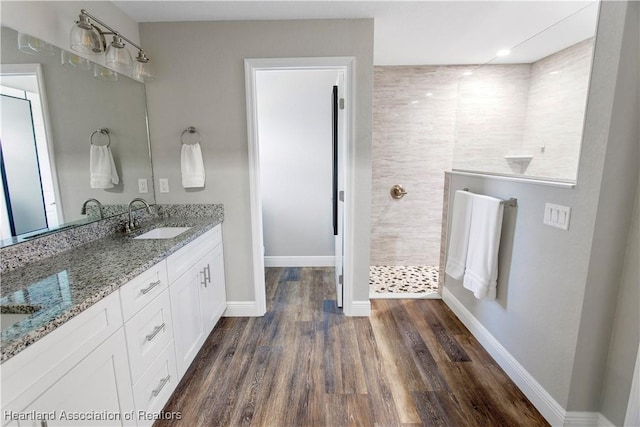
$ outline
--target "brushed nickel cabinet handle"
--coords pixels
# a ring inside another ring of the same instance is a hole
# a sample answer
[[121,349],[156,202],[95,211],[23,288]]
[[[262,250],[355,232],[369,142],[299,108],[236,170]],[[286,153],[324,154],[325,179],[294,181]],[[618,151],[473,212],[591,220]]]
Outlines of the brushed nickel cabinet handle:
[[200,272],[202,275],[202,279],[201,283],[206,289],[207,285],[207,279],[206,268]]
[[208,282],[210,285],[211,281],[211,271],[209,263],[206,268],[206,272],[205,278]]
[[152,391],[152,395],[155,397],[157,397],[166,384],[168,383],[170,379],[170,375],[168,375],[168,376],[162,379],[158,387]]
[[152,341],[158,334],[160,331],[164,330],[165,326],[165,322],[160,325],[155,327],[153,332],[145,337],[147,341]]
[[161,280],[158,280],[155,282],[150,283],[148,287],[144,289],[140,290],[143,295],[148,293],[149,292],[155,287],[161,283]]

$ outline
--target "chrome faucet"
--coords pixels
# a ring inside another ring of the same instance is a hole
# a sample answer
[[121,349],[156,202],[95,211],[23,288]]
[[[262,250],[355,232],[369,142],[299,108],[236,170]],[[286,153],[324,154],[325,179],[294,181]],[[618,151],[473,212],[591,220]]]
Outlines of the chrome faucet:
[[81,215],[86,215],[87,213],[87,207],[88,203],[93,202],[97,205],[98,209],[99,209],[100,219],[104,219],[102,207],[102,205],[98,200],[94,198],[90,198],[85,201],[82,206],[81,211]]
[[136,226],[132,217],[132,205],[136,202],[140,202],[144,204],[146,208],[147,213],[151,214],[150,206],[144,199],[140,198],[135,198],[129,203],[128,208],[128,212],[129,216],[128,223],[126,224],[128,227],[128,231],[133,231],[136,227]]

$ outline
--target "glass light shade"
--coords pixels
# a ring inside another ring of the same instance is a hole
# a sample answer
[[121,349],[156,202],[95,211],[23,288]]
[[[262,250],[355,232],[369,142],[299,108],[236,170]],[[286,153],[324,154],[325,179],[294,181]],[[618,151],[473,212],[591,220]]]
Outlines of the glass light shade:
[[54,50],[52,45],[41,40],[33,36],[23,33],[18,33],[18,49],[22,52],[27,54],[34,55],[41,53],[47,55],[54,55]]
[[100,80],[112,82],[117,82],[119,78],[117,72],[94,63],[94,77]]
[[120,38],[115,35],[113,41],[107,49],[105,59],[105,65],[114,69],[122,74],[131,75],[133,63],[130,52],[124,46],[124,44]]
[[89,26],[88,28],[80,23],[73,25],[70,35],[70,46],[72,50],[87,54],[99,54],[103,52],[103,45],[100,36],[94,28]]
[[82,70],[87,71],[91,69],[91,65],[90,61],[86,59],[74,54],[64,50],[61,50],[61,61],[62,65],[71,68],[76,68]]
[[153,73],[152,66],[147,62],[143,62],[135,61],[133,69],[133,77],[139,80],[146,82],[151,81],[155,79],[155,75]]

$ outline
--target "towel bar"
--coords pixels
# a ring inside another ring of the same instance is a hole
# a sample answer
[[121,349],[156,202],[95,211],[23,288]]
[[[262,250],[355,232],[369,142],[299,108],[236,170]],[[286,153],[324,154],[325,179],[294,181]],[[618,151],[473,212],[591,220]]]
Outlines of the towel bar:
[[[499,203],[507,207],[517,207],[517,198],[511,198],[507,200],[503,200]],[[463,188],[462,191],[470,192],[471,191],[467,188]]]
[[93,145],[97,145],[93,143],[93,138],[96,133],[100,133],[107,136],[108,140],[107,144],[106,145],[108,148],[110,145],[110,139],[109,130],[106,128],[100,128],[102,129],[98,129],[92,132],[90,136],[90,144]]
[[[199,133],[194,126],[190,126],[183,131],[180,137],[181,144],[186,145],[190,145],[199,144],[201,141],[201,137]],[[195,134],[197,135],[197,140],[194,142],[185,142],[183,138],[186,132],[192,135]]]

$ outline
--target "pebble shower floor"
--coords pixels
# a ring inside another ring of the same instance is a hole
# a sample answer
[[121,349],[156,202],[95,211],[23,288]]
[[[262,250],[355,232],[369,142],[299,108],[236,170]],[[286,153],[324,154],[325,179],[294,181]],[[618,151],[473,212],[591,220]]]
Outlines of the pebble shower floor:
[[438,284],[439,270],[437,266],[370,266],[370,272],[369,281],[371,298],[385,298],[403,296],[419,298],[438,295]]

